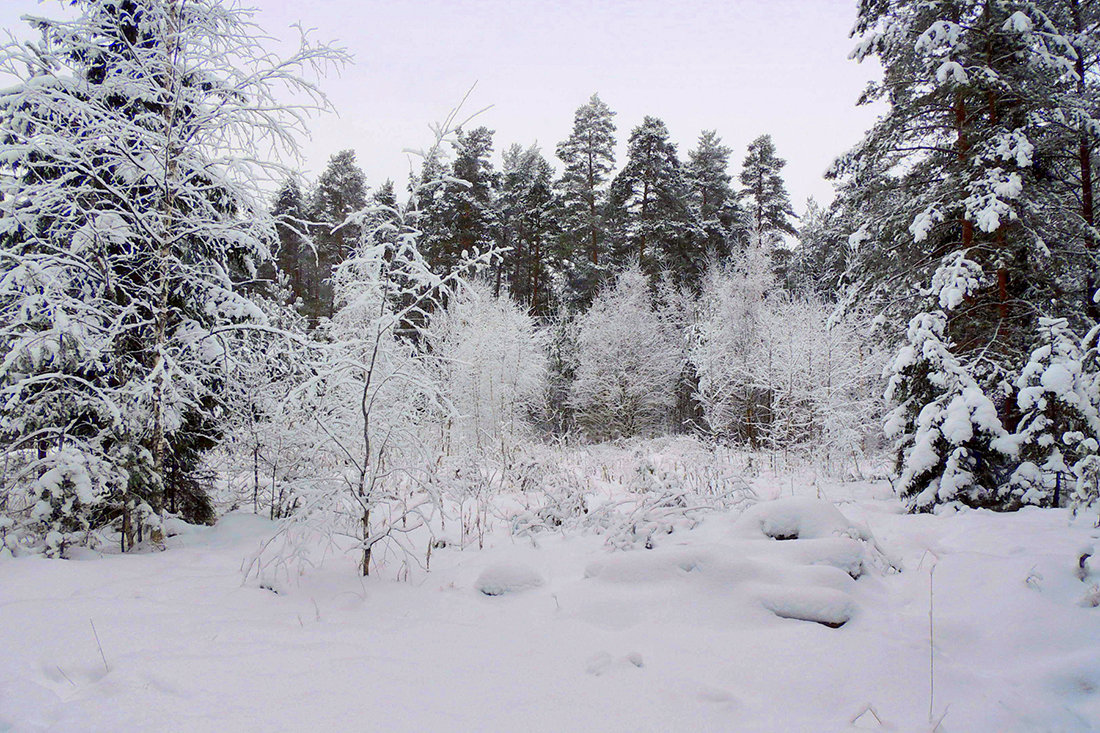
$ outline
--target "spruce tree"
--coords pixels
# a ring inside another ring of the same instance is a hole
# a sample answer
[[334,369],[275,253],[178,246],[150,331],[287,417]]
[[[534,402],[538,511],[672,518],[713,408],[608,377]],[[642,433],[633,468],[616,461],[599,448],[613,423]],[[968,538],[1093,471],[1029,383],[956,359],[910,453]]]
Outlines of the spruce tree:
[[789,286],[788,270],[791,253],[782,240],[784,235],[793,236],[798,233],[791,220],[796,218],[781,173],[786,161],[776,155],[776,150],[770,135],[764,134],[750,143],[739,178],[743,188],[738,194],[738,200],[743,209],[751,239],[754,245],[767,251],[772,256],[773,266],[780,281]]
[[1018,400],[1021,416],[1016,436],[1021,464],[1016,468],[1010,481],[1010,490],[1021,503],[1060,506],[1078,479],[1086,479],[1087,468],[1100,454],[1100,372],[1090,352],[1100,331],[1096,328],[1082,340],[1073,332],[1064,318],[1041,318],[1037,342],[1028,362],[1017,379]]

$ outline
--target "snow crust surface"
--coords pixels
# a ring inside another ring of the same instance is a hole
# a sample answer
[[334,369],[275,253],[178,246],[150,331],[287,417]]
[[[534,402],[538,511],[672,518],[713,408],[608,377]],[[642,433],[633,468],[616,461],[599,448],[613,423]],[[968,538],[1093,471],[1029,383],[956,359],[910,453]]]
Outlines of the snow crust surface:
[[[744,513],[714,513],[693,528],[668,535],[652,550],[611,551],[599,535],[543,534],[535,542],[497,530],[486,535],[484,550],[453,545],[433,551],[430,573],[412,568],[406,582],[384,572],[363,580],[355,575],[355,554],[331,557],[323,566],[271,589],[241,578],[241,563],[273,529],[265,519],[234,512],[211,528],[170,525],[169,551],[121,555],[84,552],[75,561],[0,558],[0,730],[27,731],[300,731],[304,730],[621,731],[928,730],[930,657],[935,667],[934,711],[946,731],[1096,730],[1100,719],[1100,621],[1093,561],[1079,566],[1079,551],[1098,543],[1092,520],[1060,510],[1026,509],[1009,515],[970,510],[938,515],[904,515],[885,482],[819,486],[833,501],[818,499],[816,489],[757,482],[761,502]],[[929,601],[934,600],[934,632],[929,639]]]

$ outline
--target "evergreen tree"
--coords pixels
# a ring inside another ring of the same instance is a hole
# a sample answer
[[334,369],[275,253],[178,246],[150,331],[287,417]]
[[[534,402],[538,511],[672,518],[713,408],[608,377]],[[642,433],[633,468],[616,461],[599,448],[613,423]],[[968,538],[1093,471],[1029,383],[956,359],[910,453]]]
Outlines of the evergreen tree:
[[562,220],[562,249],[574,269],[570,276],[572,299],[587,303],[595,293],[606,257],[608,229],[605,213],[607,186],[614,166],[615,126],[613,122],[614,112],[594,93],[588,102],[576,110],[573,129],[569,137],[558,145],[556,153],[564,165],[563,174],[557,185],[561,202]]
[[500,246],[511,248],[504,256],[510,292],[515,299],[537,313],[545,313],[552,305],[553,294],[561,289],[551,281],[562,271],[554,243],[558,230],[557,201],[552,188],[553,170],[535,145],[525,149],[517,143],[506,150],[503,159],[503,174],[498,204],[500,223]]
[[842,196],[838,198],[825,210],[811,197],[806,201],[806,211],[802,218],[797,237],[798,245],[794,252],[790,275],[793,290],[802,295],[812,294],[823,301],[835,302],[846,292],[849,284],[848,269],[852,259],[853,246],[847,233],[859,228],[852,225],[851,212]]
[[731,186],[731,177],[728,171],[731,150],[723,144],[715,131],[709,130],[701,134],[696,148],[689,152],[689,161],[687,167],[687,179],[691,189],[690,198],[694,213],[706,236],[707,248],[720,258],[728,256],[743,233],[743,215],[738,204],[736,195]]
[[915,316],[909,324],[906,342],[890,365],[886,400],[893,406],[886,423],[886,435],[895,440],[898,478],[895,488],[912,511],[930,511],[935,504],[957,501],[973,506],[999,506],[1004,500],[1000,487],[1004,477],[1000,475],[1005,458],[1012,453],[1012,443],[997,414],[996,406],[953,353],[956,347],[946,334],[947,316],[939,310]]
[[1080,339],[1069,328],[1065,318],[1041,318],[1040,335],[1028,363],[1017,378],[1018,402],[1022,415],[1016,437],[1022,462],[1014,472],[1010,484],[1020,502],[1060,506],[1075,478],[1085,478],[1086,467],[1100,455],[1100,371],[1088,355],[1100,330],[1095,328],[1085,339]]
[[310,232],[310,223],[308,207],[296,179],[288,178],[276,194],[271,214],[276,223],[276,230],[278,238],[276,261],[279,271],[285,279],[291,302],[297,302],[303,305],[309,296],[308,284],[310,276],[315,268],[316,255]]
[[738,194],[738,199],[745,211],[757,246],[776,248],[784,235],[795,235],[797,231],[790,219],[796,218],[791,206],[781,172],[786,163],[784,159],[777,157],[775,147],[770,135],[764,134],[750,143],[739,178],[743,188]]
[[[1069,191],[1052,171],[1079,147],[1078,123],[1091,113],[1077,86],[1075,38],[1056,27],[1055,3],[894,1],[862,4],[855,32],[862,36],[856,57],[878,56],[885,70],[884,83],[870,86],[864,100],[886,99],[891,106],[861,144],[839,162],[835,172],[844,178],[844,197],[863,224],[851,235],[861,243],[854,264],[865,293],[902,307],[903,318],[921,312],[942,322],[941,344],[960,375],[956,381],[934,378],[917,366],[900,372],[894,390],[907,394],[905,425],[919,424],[927,406],[952,402],[951,385],[961,384],[995,407],[999,428],[985,420],[985,435],[1018,429],[1018,377],[1033,343],[1036,315],[1067,318],[1071,326],[1087,317],[1087,274],[1095,269],[1094,233],[1082,207],[1084,184]],[[902,438],[900,469],[920,508],[959,495],[963,501],[1011,506],[1018,498],[1003,487],[1018,459],[1008,450],[967,449],[972,488],[958,494],[951,464],[931,462]],[[1074,135],[1062,135],[1052,119],[1072,120]]]
[[[455,155],[447,182],[434,187],[426,206],[426,217],[422,224],[427,235],[422,250],[433,271],[450,271],[462,261],[462,254],[485,251],[492,247],[498,224],[495,203],[498,181],[491,162],[493,131],[482,126],[468,132],[458,131],[453,146]],[[425,160],[422,181],[438,180],[443,163],[434,156]],[[502,264],[497,257],[495,287],[499,290],[499,279],[502,275]]]
[[[247,13],[209,0],[83,1],[71,21],[33,20],[43,37],[39,44],[8,45],[0,55],[0,68],[21,81],[0,93],[0,147],[9,175],[0,176],[0,432],[9,449],[38,449],[25,487],[36,498],[27,520],[43,532],[49,553],[61,553],[82,529],[121,518],[125,550],[144,521],[157,541],[162,511],[182,511],[192,519],[212,519],[198,460],[218,439],[220,402],[228,364],[239,356],[224,349],[217,333],[229,325],[263,322],[263,313],[242,294],[239,278],[251,278],[274,242],[276,232],[254,185],[269,174],[256,152],[264,144],[288,143],[287,132],[300,120],[294,109],[272,104],[274,86],[313,90],[294,75],[304,64],[333,57],[328,49],[306,46],[292,59],[270,66]],[[247,74],[236,65],[254,63]]]
[[309,298],[305,310],[314,325],[322,317],[333,316],[334,300],[331,278],[334,269],[349,256],[359,238],[360,228],[358,224],[345,221],[350,215],[363,209],[366,205],[367,191],[364,174],[357,164],[354,150],[346,149],[333,155],[319,178],[311,197],[310,211],[315,225],[313,235],[316,257],[308,275]]
[[675,145],[670,140],[667,128],[661,120],[648,116],[630,134],[627,161],[612,183],[610,201],[616,224],[616,260],[620,265],[636,261],[651,277],[666,269],[679,284],[696,282],[705,265],[704,238],[687,204],[688,187]]

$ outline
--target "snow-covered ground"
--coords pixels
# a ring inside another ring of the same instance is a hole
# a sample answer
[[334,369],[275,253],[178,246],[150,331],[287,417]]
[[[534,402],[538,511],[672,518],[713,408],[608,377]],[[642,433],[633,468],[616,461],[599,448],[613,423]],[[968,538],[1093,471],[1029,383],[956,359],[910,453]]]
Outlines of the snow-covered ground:
[[972,511],[943,515],[905,516],[883,482],[806,486],[784,479],[757,483],[757,505],[708,514],[698,526],[662,536],[652,549],[611,550],[602,534],[557,532],[517,538],[499,525],[485,537],[485,549],[446,547],[433,551],[430,573],[414,567],[400,582],[393,567],[365,580],[355,575],[356,556],[336,557],[273,591],[242,579],[242,563],[274,529],[270,521],[232,512],[211,528],[194,528],[168,539],[169,551],[101,556],[88,550],[74,560],[0,559],[0,731],[208,730],[213,731],[535,731],[930,730],[930,601],[934,604],[931,647],[935,686],[932,713],[942,731],[1083,731],[1100,729],[1100,610],[1087,601],[1100,572],[1082,581],[1076,563],[1082,548],[1099,542],[1090,517],[1072,518],[1067,511],[1030,509],[1009,515]]

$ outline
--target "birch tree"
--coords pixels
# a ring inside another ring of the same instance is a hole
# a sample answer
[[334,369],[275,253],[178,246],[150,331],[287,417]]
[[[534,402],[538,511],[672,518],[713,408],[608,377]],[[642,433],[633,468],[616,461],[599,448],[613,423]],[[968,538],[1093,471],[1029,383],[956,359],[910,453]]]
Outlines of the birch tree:
[[268,256],[275,232],[258,188],[277,172],[262,156],[270,152],[292,153],[309,111],[325,104],[313,84],[303,78],[344,55],[303,37],[298,52],[283,61],[271,55],[249,12],[211,0],[79,0],[72,20],[27,19],[42,34],[38,42],[8,44],[0,54],[0,69],[20,80],[0,94],[0,271],[0,428],[11,449],[34,449],[36,457],[16,479],[35,499],[26,518],[43,531],[52,554],[98,521],[122,517],[124,548],[133,543],[132,510],[142,507],[157,541],[157,519],[181,489],[191,485],[198,458],[218,441],[219,394],[230,358],[216,335],[228,329],[264,324],[264,315],[243,293],[242,286]]

